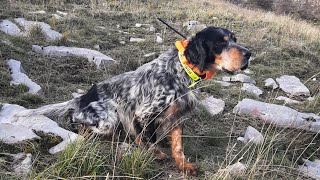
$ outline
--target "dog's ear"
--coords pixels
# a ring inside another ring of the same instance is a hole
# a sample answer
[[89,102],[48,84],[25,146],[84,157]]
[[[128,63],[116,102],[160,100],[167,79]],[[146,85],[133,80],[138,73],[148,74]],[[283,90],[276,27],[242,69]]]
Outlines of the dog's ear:
[[210,57],[211,52],[209,52],[211,48],[209,48],[207,42],[202,38],[197,38],[197,36],[193,38],[192,39],[187,46],[185,51],[184,54],[190,63],[194,64],[201,72],[204,71],[207,65],[207,63],[208,65],[211,58],[213,62],[214,57]]

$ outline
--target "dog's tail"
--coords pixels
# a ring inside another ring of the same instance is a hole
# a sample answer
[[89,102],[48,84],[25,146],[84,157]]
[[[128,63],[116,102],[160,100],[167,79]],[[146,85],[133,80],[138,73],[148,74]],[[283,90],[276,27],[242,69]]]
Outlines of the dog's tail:
[[36,109],[26,109],[14,115],[19,117],[34,116],[41,115],[50,116],[60,116],[64,114],[70,110],[70,109],[74,109],[77,108],[77,107],[79,100],[80,99],[76,98],[75,99],[61,103],[53,104],[46,105]]

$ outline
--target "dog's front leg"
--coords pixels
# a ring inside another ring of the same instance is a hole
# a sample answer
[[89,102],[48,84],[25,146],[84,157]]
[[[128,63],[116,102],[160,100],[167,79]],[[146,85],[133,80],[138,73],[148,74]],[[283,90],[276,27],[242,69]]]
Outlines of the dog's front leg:
[[170,135],[171,139],[172,155],[172,156],[176,163],[179,169],[185,172],[190,172],[192,175],[196,175],[196,169],[193,164],[187,162],[184,155],[182,147],[182,128],[180,127],[175,127],[175,128],[171,130]]

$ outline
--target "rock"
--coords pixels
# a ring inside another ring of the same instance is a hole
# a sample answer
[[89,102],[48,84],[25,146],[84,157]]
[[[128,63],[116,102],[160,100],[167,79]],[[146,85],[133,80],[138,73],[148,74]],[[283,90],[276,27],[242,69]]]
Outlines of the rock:
[[279,105],[266,103],[250,99],[243,99],[234,107],[233,112],[239,115],[243,115],[250,116],[254,118],[259,118],[264,122],[273,124],[279,127],[290,128],[294,128],[301,129],[317,133],[320,132],[320,116],[312,113],[301,113],[295,110],[288,107]]
[[276,98],[276,100],[281,101],[283,101],[287,104],[302,104],[303,102],[290,99],[290,98],[282,96],[280,96]]
[[[19,143],[25,140],[41,139],[40,138],[40,137],[35,134],[32,130],[24,126],[19,125],[15,125],[8,123],[4,123],[0,122],[0,138],[4,143],[11,144]],[[1,118],[1,113],[0,116]]]
[[63,17],[57,14],[54,14],[51,16],[57,20],[59,20],[63,19]]
[[119,41],[119,43],[125,45],[127,43],[124,41]]
[[206,24],[202,24],[198,21],[192,20],[190,21],[188,21],[183,24],[184,27],[187,27],[187,30],[190,31],[194,32],[196,31],[200,31],[208,26],[204,25]]
[[133,38],[131,37],[129,41],[132,42],[144,42],[145,40],[146,39],[140,38]]
[[97,44],[93,46],[94,49],[98,50],[102,49],[99,47],[101,46]]
[[12,80],[10,81],[10,85],[16,85],[21,84],[25,85],[29,87],[29,93],[36,94],[42,94],[42,91],[41,86],[31,80],[24,72],[24,71],[21,65],[21,62],[13,59],[11,59],[7,61],[7,63],[11,71]]
[[68,13],[57,10],[56,13],[61,16],[67,16],[68,14]]
[[230,82],[238,82],[249,83],[256,84],[256,81],[254,80],[249,76],[242,74],[238,74],[230,77],[226,76],[225,75],[222,79],[223,81]]
[[213,81],[224,87],[227,87],[233,85],[231,83],[222,81],[215,80]]
[[149,24],[136,23],[135,26],[136,27],[148,26]]
[[30,21],[28,21],[23,18],[15,18],[14,21],[24,28],[26,32],[25,31],[24,36],[28,36],[29,33],[32,29],[33,28],[37,26],[41,28],[41,29],[44,34],[47,41],[55,41],[60,39],[64,36],[62,34],[56,31],[52,30],[50,25],[46,23],[42,22]]
[[29,154],[22,153],[18,153],[20,154],[14,154],[13,156],[14,158],[14,162],[13,169],[15,173],[21,176],[24,176],[30,173],[32,168],[32,154],[28,153]]
[[244,72],[246,74],[252,74],[251,70],[247,69],[246,69],[241,72]]
[[276,80],[279,84],[279,87],[285,92],[291,95],[296,96],[304,95],[306,96],[310,96],[310,92],[308,88],[303,84],[301,82],[297,77],[293,76],[284,75],[279,78],[276,78]]
[[41,115],[33,116],[15,116],[15,114],[23,112],[25,108],[21,106],[12,104],[4,104],[0,111],[0,126],[1,130],[0,133],[0,137],[6,141],[4,142],[11,143],[16,143],[20,142],[24,140],[30,140],[36,138],[40,138],[32,133],[35,131],[40,131],[45,133],[49,133],[54,135],[59,136],[64,140],[52,148],[49,149],[49,153],[54,154],[63,150],[64,150],[67,145],[75,141],[79,138],[83,138],[81,136],[72,132],[59,127],[57,123],[46,117]]
[[18,26],[12,22],[8,20],[4,20],[0,21],[0,31],[1,31],[12,36],[22,36],[23,34]]
[[40,11],[35,11],[27,12],[30,14],[46,14],[46,11],[42,10],[38,10]]
[[225,106],[225,102],[223,100],[214,98],[215,97],[211,96],[207,98],[206,98],[203,100],[201,102],[205,109],[212,115],[216,115],[223,112]]
[[257,130],[251,126],[249,126],[246,131],[244,137],[240,137],[237,139],[245,144],[250,143],[248,142],[253,143],[258,145],[263,143],[264,139],[263,135]]
[[278,88],[278,86],[275,80],[271,78],[269,78],[265,80],[265,86],[268,87],[272,87],[274,89]]
[[34,52],[46,55],[55,56],[75,56],[87,58],[89,62],[95,63],[97,67],[97,68],[101,68],[101,65],[107,62],[116,62],[110,57],[105,55],[98,51],[84,48],[71,47],[59,46],[52,46],[42,47],[37,45],[33,45],[32,48],[32,49]]
[[148,28],[146,29],[151,32],[155,32],[156,30],[157,29],[153,26],[151,26]]
[[228,174],[237,175],[241,174],[245,172],[247,168],[247,166],[240,162],[237,162],[237,163],[230,165],[223,169],[218,170],[218,173],[224,173]]
[[263,91],[254,85],[249,83],[243,83],[243,87],[240,89],[251,94],[257,97],[259,97],[259,95],[263,94]]
[[318,180],[319,178],[320,180],[320,160],[318,159],[313,160],[315,161],[309,161],[311,160],[304,159],[304,161],[305,161],[303,165],[298,166],[299,171],[300,171],[307,176]]
[[145,53],[144,57],[148,57],[155,56],[157,54],[154,52],[146,54]]
[[156,37],[156,42],[158,43],[162,43],[163,41],[163,40],[158,34]]

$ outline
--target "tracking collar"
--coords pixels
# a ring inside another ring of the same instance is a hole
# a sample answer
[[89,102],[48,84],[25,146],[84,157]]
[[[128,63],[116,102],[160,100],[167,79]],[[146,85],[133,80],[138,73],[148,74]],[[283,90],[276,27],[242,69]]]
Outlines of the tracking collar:
[[[176,41],[175,45],[179,52],[178,53],[179,58],[183,68],[184,68],[185,71],[193,81],[192,83],[188,88],[194,87],[196,84],[202,80],[206,80],[211,78],[215,73],[215,72],[208,71],[204,71],[202,72],[194,65],[189,62],[186,58],[184,54],[185,49],[188,44],[188,41],[186,40],[182,41]],[[204,76],[205,74],[205,78],[201,78],[200,76]]]

